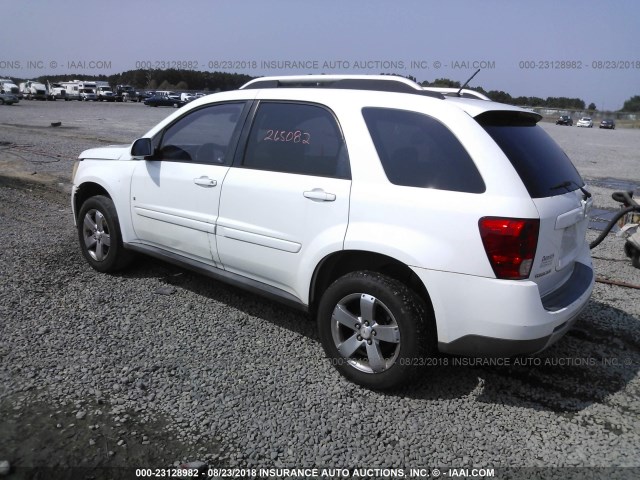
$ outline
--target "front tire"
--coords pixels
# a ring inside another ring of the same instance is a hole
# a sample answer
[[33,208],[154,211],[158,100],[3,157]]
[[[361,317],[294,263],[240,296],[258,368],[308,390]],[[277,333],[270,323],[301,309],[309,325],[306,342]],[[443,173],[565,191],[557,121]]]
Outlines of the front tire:
[[105,196],[99,195],[87,199],[83,204],[78,215],[77,227],[80,246],[83,254],[88,263],[96,270],[102,272],[112,272],[122,269],[128,265],[133,258],[132,252],[126,250],[123,246],[118,217],[113,201]]
[[349,380],[371,389],[389,389],[408,382],[417,372],[425,357],[436,352],[435,325],[431,314],[419,297],[403,283],[385,275],[368,271],[360,271],[348,274],[338,279],[326,290],[319,303],[317,320],[320,339],[328,358],[340,373]]

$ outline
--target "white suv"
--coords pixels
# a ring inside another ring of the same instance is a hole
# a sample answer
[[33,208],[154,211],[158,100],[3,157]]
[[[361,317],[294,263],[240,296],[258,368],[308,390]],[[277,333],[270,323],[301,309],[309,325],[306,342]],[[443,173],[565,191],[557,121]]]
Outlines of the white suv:
[[102,273],[126,267],[134,251],[158,257],[310,312],[317,319],[320,339],[331,364],[349,379],[372,388],[388,388],[407,381],[436,351],[477,356],[508,356],[538,353],[559,339],[572,325],[590,297],[595,278],[585,237],[592,200],[584,182],[564,152],[537,124],[541,116],[519,108],[483,100],[446,97],[398,76],[308,76],[261,78],[236,91],[205,96],[175,112],[131,145],[93,149],[83,152],[75,168],[72,204],[82,252],[91,266]]

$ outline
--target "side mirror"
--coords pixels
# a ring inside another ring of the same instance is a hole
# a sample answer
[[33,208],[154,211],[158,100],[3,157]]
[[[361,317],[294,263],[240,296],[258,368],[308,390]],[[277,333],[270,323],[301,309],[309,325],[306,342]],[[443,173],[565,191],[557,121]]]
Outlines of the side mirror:
[[138,159],[145,159],[146,157],[150,157],[153,153],[153,151],[151,139],[147,138],[138,138],[133,144],[131,150],[131,154],[133,158]]

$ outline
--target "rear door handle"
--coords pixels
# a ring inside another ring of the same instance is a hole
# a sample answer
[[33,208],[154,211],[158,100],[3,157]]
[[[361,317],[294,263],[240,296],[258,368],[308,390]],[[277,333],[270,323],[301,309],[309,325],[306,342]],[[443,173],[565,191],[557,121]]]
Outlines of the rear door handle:
[[317,188],[310,191],[303,192],[303,197],[316,201],[323,201],[328,202],[335,201],[336,195],[332,193],[328,193],[321,189]]
[[200,176],[202,177],[196,178],[194,179],[194,183],[201,186],[206,187],[214,187],[217,185],[217,181],[208,177],[204,176]]

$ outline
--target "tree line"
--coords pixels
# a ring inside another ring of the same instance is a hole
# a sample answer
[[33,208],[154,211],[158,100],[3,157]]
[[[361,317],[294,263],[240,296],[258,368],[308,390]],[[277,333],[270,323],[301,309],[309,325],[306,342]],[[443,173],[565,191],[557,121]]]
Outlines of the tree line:
[[[497,102],[520,106],[535,107],[544,107],[558,109],[567,109],[584,110],[586,105],[585,101],[579,98],[557,97],[548,97],[544,99],[540,97],[530,96],[524,96],[512,97],[509,93],[499,90],[490,90],[488,91],[481,87],[475,86],[471,88],[484,94],[492,100]],[[460,82],[444,78],[440,78],[431,82],[425,81],[420,84],[423,86],[448,87],[461,88]],[[592,103],[586,108],[589,110],[596,110],[596,105]]]
[[622,110],[628,112],[640,112],[640,96],[637,95],[632,97],[624,103],[623,108]]
[[[95,80],[106,81],[113,86],[121,84],[130,85],[137,89],[154,90],[195,90],[212,92],[234,90],[255,77],[243,74],[174,69],[137,69],[111,75],[82,75],[74,74],[41,76],[37,80],[43,83],[72,80],[80,77],[84,80]],[[513,97],[509,93],[499,90],[486,90],[480,86],[469,87],[486,95],[491,99],[498,102],[521,106],[534,107],[543,107],[559,109],[596,110],[596,105],[592,102],[587,107],[585,101],[579,98],[557,97],[542,98],[533,96],[523,96]],[[432,82],[426,81],[418,82],[414,76],[406,77],[424,86],[461,88],[461,82],[439,77]],[[621,111],[632,112],[640,112],[640,96],[634,96],[625,102]]]

